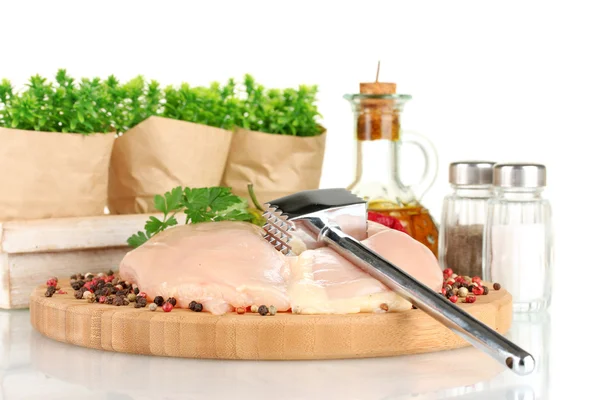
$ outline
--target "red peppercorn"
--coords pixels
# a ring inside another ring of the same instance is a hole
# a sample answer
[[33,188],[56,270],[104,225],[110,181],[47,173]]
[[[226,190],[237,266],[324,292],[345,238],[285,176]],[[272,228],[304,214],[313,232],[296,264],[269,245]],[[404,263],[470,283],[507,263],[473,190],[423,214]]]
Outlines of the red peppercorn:
[[169,302],[165,302],[162,307],[162,308],[164,312],[168,312],[172,311],[173,307],[173,305]]
[[443,270],[443,274],[446,275],[452,276],[451,275],[453,274],[453,270],[449,268],[447,268]]
[[474,287],[472,291],[474,295],[482,295],[484,292],[483,288],[479,287]]
[[477,276],[475,276],[472,278],[472,282],[474,282],[480,284],[481,282],[481,277]]
[[48,286],[52,286],[56,287],[57,285],[57,280],[55,278],[51,278],[47,280],[46,285]]
[[456,303],[458,301],[458,297],[456,295],[452,295],[449,299],[452,303]]
[[445,288],[442,288],[441,291],[442,295],[446,295],[447,292]]
[[465,300],[468,303],[474,303],[476,301],[476,297],[471,295],[470,295],[466,297]]
[[246,310],[244,307],[237,307],[236,310],[237,314],[245,314]]
[[455,278],[455,282],[464,283],[465,281],[465,280],[462,276],[458,276]]
[[145,298],[147,298],[147,294],[144,292],[139,292],[138,296]]
[[106,301],[106,296],[100,296],[98,300],[99,303],[105,303]]
[[494,290],[499,290],[501,289],[501,285],[498,283],[494,283],[493,286]]
[[446,281],[446,285],[450,285],[450,286],[456,282],[454,279],[451,278]]

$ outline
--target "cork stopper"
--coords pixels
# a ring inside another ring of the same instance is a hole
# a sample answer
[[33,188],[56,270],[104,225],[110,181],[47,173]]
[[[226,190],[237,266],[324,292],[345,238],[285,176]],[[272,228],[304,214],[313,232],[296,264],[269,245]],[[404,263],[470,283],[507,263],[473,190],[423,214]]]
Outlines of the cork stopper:
[[379,82],[378,80],[380,68],[380,62],[378,62],[377,72],[375,82],[368,82],[360,83],[360,94],[372,94],[377,95],[396,94],[396,83],[389,83]]
[[[357,139],[361,141],[385,139],[388,140],[399,140],[400,126],[399,112],[394,107],[395,101],[392,99],[385,99],[369,98],[360,100],[359,111],[357,121]],[[373,95],[392,95],[396,93],[396,83],[386,83],[378,81],[380,66],[380,62],[378,62],[377,73],[375,82],[360,83],[360,94]]]

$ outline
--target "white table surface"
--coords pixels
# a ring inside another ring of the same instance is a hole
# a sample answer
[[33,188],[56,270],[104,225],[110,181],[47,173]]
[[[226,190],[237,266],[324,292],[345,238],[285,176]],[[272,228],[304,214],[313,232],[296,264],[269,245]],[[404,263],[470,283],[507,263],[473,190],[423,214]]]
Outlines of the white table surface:
[[549,399],[551,358],[551,313],[516,315],[508,336],[533,354],[537,361],[536,371],[529,376],[520,377],[505,369],[486,355],[473,348],[411,356],[359,360],[268,362],[195,360],[129,355],[82,348],[54,341],[41,335],[30,326],[28,310],[0,311],[0,400],[35,399],[137,399],[284,399],[455,399],[520,400]]

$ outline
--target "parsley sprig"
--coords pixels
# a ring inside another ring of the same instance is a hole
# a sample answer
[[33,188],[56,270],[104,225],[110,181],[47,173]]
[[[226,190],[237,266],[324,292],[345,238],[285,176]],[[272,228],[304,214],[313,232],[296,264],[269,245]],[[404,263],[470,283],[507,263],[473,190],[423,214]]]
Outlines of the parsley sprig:
[[154,200],[154,207],[163,214],[162,220],[152,215],[144,226],[144,231],[140,231],[128,238],[127,243],[132,247],[138,247],[155,235],[178,223],[176,216],[179,212],[184,212],[186,216],[185,223],[190,224],[213,221],[243,221],[258,223],[256,215],[250,212],[245,200],[231,193],[231,189],[227,187],[189,188],[176,187],[163,195],[155,195]]

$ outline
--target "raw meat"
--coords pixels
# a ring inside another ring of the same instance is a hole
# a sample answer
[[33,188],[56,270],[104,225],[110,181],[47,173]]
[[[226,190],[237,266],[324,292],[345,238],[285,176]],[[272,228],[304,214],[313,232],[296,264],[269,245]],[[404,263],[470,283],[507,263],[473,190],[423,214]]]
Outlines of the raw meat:
[[[375,279],[329,248],[307,249],[302,235],[295,235],[293,247],[299,256],[286,258],[262,238],[262,228],[243,222],[214,222],[173,227],[152,238],[145,244],[127,254],[120,265],[121,278],[135,283],[152,298],[158,295],[177,298],[177,307],[185,307],[193,300],[202,303],[206,311],[219,315],[240,307],[255,305],[273,305],[280,311],[291,310],[303,314],[333,314],[381,311],[381,305],[385,303],[391,312],[411,308],[409,303]],[[433,254],[423,245],[406,234],[369,221],[369,237],[363,243],[433,289],[439,290],[442,283],[442,273]]]
[[215,314],[222,314],[231,310],[235,307],[244,307],[256,304],[274,305],[279,311],[287,311],[290,307],[287,291],[286,279],[289,272],[286,258],[262,238],[260,227],[244,222],[215,222],[173,227],[152,238],[145,244],[129,252],[122,261],[120,267],[120,275],[124,279],[135,283],[152,298],[159,295],[165,298],[176,297],[178,307],[186,307],[193,300],[202,303],[205,310]]
[[[291,260],[291,276],[289,291],[293,311],[305,314],[340,314],[381,311],[381,305],[385,304],[390,311],[398,311],[410,308],[411,304],[328,247],[305,251],[295,260]],[[443,277],[435,257],[426,247],[403,232],[369,223],[369,237],[361,242],[432,289],[437,291],[441,288]]]

